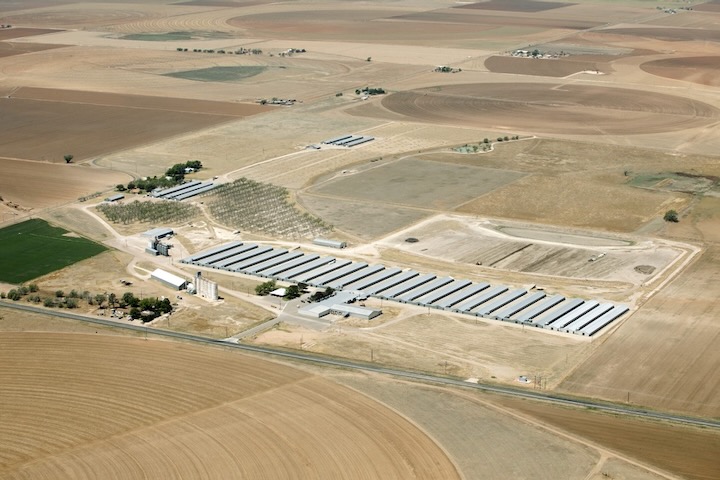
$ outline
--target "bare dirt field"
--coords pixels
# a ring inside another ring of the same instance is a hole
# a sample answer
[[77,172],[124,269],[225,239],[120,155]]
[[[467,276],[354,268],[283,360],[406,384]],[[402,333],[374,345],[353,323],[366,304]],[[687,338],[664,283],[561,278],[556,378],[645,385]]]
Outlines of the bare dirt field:
[[582,437],[615,452],[621,452],[628,456],[685,478],[696,480],[707,480],[715,478],[720,474],[720,468],[715,454],[720,448],[720,435],[715,431],[642,421],[595,412],[578,410],[507,398],[499,399],[497,403],[538,419],[544,423]]
[[494,10],[518,12],[537,12],[565,7],[568,4],[560,2],[540,1],[514,0],[492,0],[461,5],[454,8],[489,10]]
[[716,12],[720,13],[720,3],[716,0],[711,0],[706,2],[698,4],[692,8],[695,10],[701,12]]
[[720,286],[720,277],[717,265],[720,260],[720,251],[713,245],[685,273],[647,303],[615,334],[608,337],[600,348],[576,369],[559,387],[563,391],[599,397],[624,402],[629,394],[632,403],[654,408],[690,412],[711,417],[720,417],[720,402],[717,396],[717,389],[720,384],[720,372],[717,368],[720,357],[720,351],[717,347],[718,333],[717,323],[718,297],[715,293]]
[[62,48],[62,45],[38,44],[27,44],[4,42],[0,42],[0,58],[47,50]]
[[[78,198],[113,189],[118,183],[125,183],[132,178],[124,172],[95,168],[84,165],[51,164],[4,158],[0,158],[0,196],[6,201],[10,201],[23,207],[35,209],[77,201]],[[62,160],[62,149],[60,159]]]
[[[484,126],[494,128],[549,133],[597,135],[654,133],[691,128],[714,123],[720,112],[712,106],[683,97],[625,89],[573,84],[560,85],[524,83],[517,84],[448,85],[396,93],[383,99],[382,105],[390,111],[418,121],[447,124]],[[546,122],[546,118],[552,118],[554,122]]]
[[0,40],[8,40],[17,38],[35,36],[44,34],[61,32],[63,30],[49,29],[27,28],[9,28],[7,29],[0,29]]
[[0,106],[5,113],[3,119],[7,132],[0,144],[6,157],[56,162],[63,162],[63,155],[72,153],[78,161],[98,155],[198,129],[265,111],[264,107],[259,105],[229,104],[224,105],[217,102],[203,102],[164,98],[153,98],[72,91],[22,88],[8,97],[0,98]]
[[[612,478],[618,480],[661,479],[674,474],[688,479],[707,480],[715,477],[718,471],[715,455],[720,436],[715,432],[666,424],[639,421],[588,411],[556,407],[535,402],[507,399],[474,393],[453,391],[386,380],[379,377],[337,374],[332,376],[338,381],[366,393],[412,418],[446,447],[449,453],[459,459],[458,463],[468,479],[507,478],[507,471],[519,478],[582,478],[597,480]],[[546,464],[547,456],[533,457],[542,451],[535,447],[546,442],[564,452],[560,457],[571,461],[557,461]],[[511,431],[519,434],[510,442],[516,446],[522,439],[539,437],[533,447],[505,447],[504,435]],[[593,472],[583,476],[581,466],[587,461]],[[500,447],[507,455],[494,455],[494,447]],[[513,452],[521,453],[523,457],[516,460]]]
[[671,58],[647,62],[640,65],[641,69],[649,73],[663,77],[681,80],[708,86],[720,86],[720,57],[714,56],[710,57],[691,57]]
[[[632,246],[633,241],[589,236],[567,236],[559,232],[522,229],[487,221],[483,222],[470,218],[439,216],[383,239],[381,244],[416,254],[498,269],[546,275],[629,282],[639,285],[650,281],[684,253],[679,247],[663,246],[648,242]],[[403,240],[410,237],[417,238],[418,243],[408,243]],[[636,270],[640,266],[646,266],[642,270],[646,273]],[[535,232],[546,234],[539,237]]]
[[485,60],[485,67],[492,72],[526,75],[556,77],[563,77],[585,71],[601,72],[606,73],[609,69],[609,65],[598,62],[592,62],[580,61],[569,59],[542,59],[524,58],[504,56],[492,56]]
[[691,42],[695,41],[712,42],[720,42],[720,31],[716,30],[711,30],[691,28],[663,28],[642,27],[638,28],[614,28],[603,30],[597,33],[601,34],[620,35],[632,37],[640,37],[671,42]]
[[4,478],[53,478],[61,471],[71,478],[127,478],[172,476],[214,478],[270,476],[276,478],[292,476],[327,478],[459,478],[455,467],[441,449],[415,426],[391,410],[366,397],[308,373],[239,354],[173,343],[91,334],[5,333],[0,334],[2,391],[0,397],[4,420],[0,428],[0,472]]

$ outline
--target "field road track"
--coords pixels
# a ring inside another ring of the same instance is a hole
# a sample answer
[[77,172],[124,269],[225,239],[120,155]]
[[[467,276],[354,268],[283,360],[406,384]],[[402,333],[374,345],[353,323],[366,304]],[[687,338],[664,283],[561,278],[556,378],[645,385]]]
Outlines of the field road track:
[[0,307],[9,308],[128,330],[165,337],[174,338],[199,343],[232,348],[244,351],[274,356],[292,360],[327,366],[378,373],[428,383],[472,389],[493,393],[549,402],[557,404],[591,409],[605,412],[703,427],[720,429],[720,421],[666,413],[583,399],[578,399],[502,386],[482,383],[474,383],[435,375],[373,365],[354,361],[320,357],[306,353],[294,352],[259,346],[240,344],[179,332],[151,329],[147,327],[116,322],[86,315],[57,311],[51,311],[43,308],[4,301],[0,301]]

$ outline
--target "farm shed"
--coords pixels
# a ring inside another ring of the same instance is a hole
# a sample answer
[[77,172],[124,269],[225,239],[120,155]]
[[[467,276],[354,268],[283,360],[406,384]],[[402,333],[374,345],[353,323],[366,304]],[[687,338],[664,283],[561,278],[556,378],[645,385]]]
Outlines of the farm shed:
[[328,247],[340,249],[347,247],[347,242],[339,241],[328,239],[321,238],[317,238],[312,241],[315,245]]
[[126,197],[122,194],[116,194],[105,198],[106,203],[107,202],[116,202]]
[[186,286],[187,282],[182,278],[158,268],[151,273],[151,278],[158,281],[164,285],[170,288],[177,290],[181,290]]
[[354,306],[345,304],[332,304],[330,308],[334,314],[335,313],[342,315],[347,315],[368,320],[378,316],[383,312],[383,311],[374,309],[363,307]]
[[299,309],[298,312],[301,315],[314,318],[320,318],[330,313],[330,307],[320,304],[310,304],[312,305],[307,305]]
[[161,239],[168,236],[173,235],[174,231],[170,228],[159,227],[143,232],[141,236],[149,238],[154,238]]

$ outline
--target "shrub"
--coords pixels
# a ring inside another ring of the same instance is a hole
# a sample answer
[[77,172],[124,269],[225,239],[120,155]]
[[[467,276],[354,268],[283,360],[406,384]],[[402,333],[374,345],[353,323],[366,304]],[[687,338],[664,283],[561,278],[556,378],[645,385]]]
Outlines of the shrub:
[[54,300],[52,298],[48,297],[46,297],[43,302],[43,305],[46,307],[53,307],[55,304]]
[[55,292],[55,296],[58,298],[64,297],[65,296],[63,291],[62,290],[58,290]]
[[679,222],[679,218],[678,213],[674,210],[670,210],[665,213],[665,214],[663,218],[666,222],[678,223]]
[[31,283],[28,287],[30,292],[37,292],[39,289],[37,284],[33,283]]
[[7,294],[7,298],[11,300],[16,301],[20,299],[22,297],[21,296],[20,292],[15,289],[11,289]]

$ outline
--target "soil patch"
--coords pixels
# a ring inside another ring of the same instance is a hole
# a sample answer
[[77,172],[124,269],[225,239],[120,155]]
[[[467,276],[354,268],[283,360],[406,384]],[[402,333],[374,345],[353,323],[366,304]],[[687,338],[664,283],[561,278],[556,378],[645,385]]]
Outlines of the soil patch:
[[7,29],[0,29],[0,40],[5,40],[19,38],[24,37],[41,35],[51,33],[55,33],[62,32],[65,30],[51,29],[23,28],[9,28]]
[[587,62],[563,59],[537,59],[502,56],[491,56],[485,62],[485,67],[492,72],[539,76],[562,77],[585,71],[591,71],[593,72],[607,70],[607,66],[596,62]]
[[36,44],[34,43],[20,43],[0,42],[0,58],[48,50],[66,47],[66,45]]
[[452,8],[467,9],[494,10],[520,12],[539,12],[574,5],[573,3],[554,2],[544,1],[512,0],[491,0],[457,6]]
[[208,82],[235,82],[258,75],[265,71],[267,67],[261,66],[219,66],[202,69],[175,72],[164,74],[166,76],[190,80]]
[[702,56],[700,57],[670,58],[646,62],[640,65],[641,69],[649,73],[662,77],[686,81],[703,85],[714,86],[720,86],[720,57],[716,56]]

